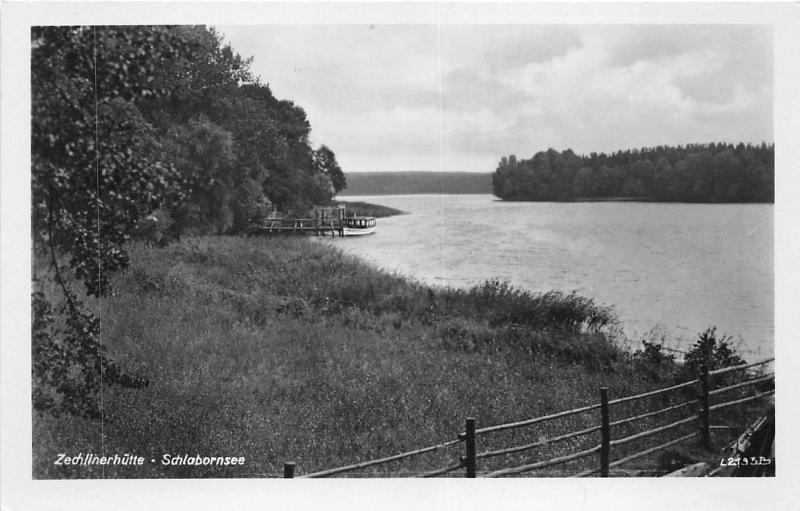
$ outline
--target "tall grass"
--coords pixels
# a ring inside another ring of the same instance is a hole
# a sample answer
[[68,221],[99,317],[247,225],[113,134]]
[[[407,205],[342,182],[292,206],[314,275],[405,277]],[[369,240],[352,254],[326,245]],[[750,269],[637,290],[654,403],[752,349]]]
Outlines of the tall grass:
[[[103,341],[121,365],[150,379],[150,387],[140,390],[107,389],[103,396],[104,421],[34,415],[34,476],[40,478],[87,477],[238,477],[279,475],[284,460],[296,460],[302,473],[369,459],[452,439],[468,416],[476,417],[480,426],[512,421],[594,403],[600,386],[608,386],[617,397],[658,386],[605,337],[604,329],[613,323],[613,312],[575,295],[525,293],[494,281],[467,291],[429,287],[374,268],[327,246],[302,238],[189,238],[162,249],[138,245],[130,246],[132,266],[113,283],[118,293],[95,304],[101,311]],[[147,462],[144,467],[54,467],[56,453],[133,453],[158,461],[163,454],[247,457],[246,467],[165,467]],[[518,434],[516,441],[597,424],[596,416]],[[455,460],[457,452],[422,457],[402,465],[408,471],[438,468]]]
[[467,290],[450,290],[444,295],[455,311],[464,316],[477,316],[485,319],[492,325],[512,324],[525,326],[541,330],[552,330],[574,335],[586,332],[597,333],[618,322],[611,308],[596,305],[592,299],[578,296],[574,293],[568,294],[558,291],[536,294],[515,288],[505,281],[490,280]]

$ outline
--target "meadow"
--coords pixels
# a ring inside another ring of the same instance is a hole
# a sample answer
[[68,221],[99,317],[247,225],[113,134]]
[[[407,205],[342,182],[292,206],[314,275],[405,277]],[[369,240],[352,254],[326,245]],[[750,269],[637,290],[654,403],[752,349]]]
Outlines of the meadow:
[[[131,266],[113,279],[114,295],[92,303],[101,319],[103,341],[119,364],[151,381],[145,389],[103,388],[103,421],[34,412],[33,437],[34,478],[137,477],[280,477],[284,461],[296,461],[300,474],[389,455],[454,439],[468,417],[476,417],[479,427],[529,418],[598,402],[599,387],[607,386],[612,398],[663,387],[674,366],[657,373],[614,340],[614,310],[582,297],[554,292],[534,296],[502,282],[488,282],[468,290],[430,287],[374,268],[331,247],[303,237],[187,237],[160,249],[140,243],[130,244]],[[53,466],[57,453],[130,453],[159,461],[163,455],[245,456],[245,466],[169,466],[146,462],[143,467]],[[522,443],[598,424],[597,412],[532,429],[495,436],[481,448]],[[355,475],[408,475],[453,464],[460,453],[457,448]],[[553,456],[597,444],[588,436],[535,452],[535,456]],[[524,455],[486,461],[484,468],[519,465]],[[564,467],[565,474],[596,465],[594,457]],[[55,304],[59,301],[55,289],[43,288]],[[627,432],[645,429],[652,422],[642,421]],[[657,462],[647,462],[643,468],[658,471]]]

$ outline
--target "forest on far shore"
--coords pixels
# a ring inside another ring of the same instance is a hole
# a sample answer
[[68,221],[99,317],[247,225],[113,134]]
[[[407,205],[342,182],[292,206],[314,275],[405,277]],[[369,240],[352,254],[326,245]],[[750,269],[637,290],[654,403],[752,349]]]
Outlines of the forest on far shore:
[[409,194],[488,194],[492,193],[491,173],[420,171],[399,171],[395,172],[353,172],[345,173],[347,188],[342,193],[349,196],[364,195]]
[[606,154],[577,155],[570,148],[562,152],[552,149],[539,152],[529,159],[517,159],[515,155],[502,158],[492,177],[493,194],[504,200],[519,201],[561,201],[610,198],[672,202],[741,203],[761,202],[774,203],[774,144],[746,144],[710,143],[633,149]]

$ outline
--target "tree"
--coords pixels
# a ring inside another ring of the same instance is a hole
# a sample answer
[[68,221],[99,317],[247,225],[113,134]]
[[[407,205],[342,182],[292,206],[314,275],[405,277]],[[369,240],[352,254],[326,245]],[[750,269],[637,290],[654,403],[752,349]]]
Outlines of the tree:
[[596,181],[594,178],[594,168],[587,166],[583,166],[577,173],[573,182],[573,196],[578,198],[595,196],[596,192]]
[[669,160],[666,156],[660,156],[656,162],[656,171],[654,176],[653,189],[651,192],[652,195],[660,200],[670,200],[669,191],[669,184],[673,178],[673,167]]
[[626,197],[641,197],[644,193],[645,188],[643,183],[640,178],[631,177],[626,179],[622,187],[622,195]]
[[314,164],[316,172],[328,177],[332,186],[335,194],[346,188],[346,180],[343,172],[336,160],[336,156],[331,149],[322,144],[313,154]]
[[99,417],[96,399],[101,383],[135,387],[146,385],[147,380],[126,374],[107,354],[99,338],[99,321],[84,309],[81,302],[64,278],[59,256],[65,253],[76,278],[84,282],[87,295],[99,296],[109,293],[109,274],[127,265],[129,257],[122,246],[135,227],[138,218],[179,194],[172,165],[162,160],[159,140],[136,106],[136,100],[167,94],[156,76],[156,65],[177,63],[188,58],[186,42],[168,27],[33,27],[32,32],[31,81],[32,101],[32,187],[34,244],[48,254],[56,283],[63,292],[65,327],[60,335],[54,330],[50,304],[38,293],[34,293],[33,400],[34,408]]
[[170,133],[171,142],[169,154],[182,176],[186,198],[175,210],[173,215],[177,231],[224,233],[233,226],[233,215],[230,204],[235,201],[233,194],[235,186],[233,140],[231,133],[213,123],[206,116],[200,115],[190,120],[187,125],[180,125],[173,128]]
[[[136,107],[134,100],[165,93],[154,79],[154,62],[183,60],[183,42],[164,27],[104,27],[90,28],[38,27],[32,30],[32,129],[34,230],[63,252],[71,255],[70,266],[86,285],[88,294],[98,296],[106,293],[108,273],[127,265],[127,257],[121,247],[141,215],[158,207],[178,191],[177,176],[170,163],[161,158],[162,148],[155,132]],[[95,94],[95,71],[99,77]]]
[[642,159],[633,163],[630,167],[629,173],[631,177],[641,180],[642,190],[641,195],[653,194],[652,193],[656,172],[656,167],[650,159]]
[[[172,236],[188,231],[208,233],[242,233],[263,219],[275,205],[285,212],[304,212],[310,205],[328,202],[347,184],[332,150],[324,145],[315,152],[309,145],[310,126],[304,110],[290,101],[280,100],[248,70],[250,61],[235,53],[214,30],[199,26],[173,27],[116,26],[112,27],[35,27],[32,31],[32,142],[33,232],[37,254],[46,254],[64,298],[63,321],[48,320],[53,309],[42,295],[34,295],[34,402],[37,408],[97,416],[95,397],[101,381],[129,386],[143,386],[147,381],[128,376],[107,357],[99,340],[99,323],[85,308],[67,281],[67,271],[85,285],[87,295],[99,297],[110,293],[109,276],[129,264],[125,244],[131,236],[153,231],[147,225],[153,218],[172,219]],[[59,381],[67,373],[78,379],[65,388]],[[61,322],[67,327],[60,333],[52,326]],[[69,264],[60,264],[65,255]]]

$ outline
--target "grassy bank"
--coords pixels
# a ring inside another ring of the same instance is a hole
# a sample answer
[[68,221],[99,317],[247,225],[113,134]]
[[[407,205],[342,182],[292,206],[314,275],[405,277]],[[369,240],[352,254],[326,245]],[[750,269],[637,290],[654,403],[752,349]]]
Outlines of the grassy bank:
[[380,218],[404,214],[405,212],[386,206],[369,203],[361,201],[336,201],[337,204],[345,204],[347,215],[370,216],[377,218]]
[[[614,325],[613,312],[587,299],[555,293],[534,296],[493,281],[467,291],[428,287],[378,270],[312,239],[206,237],[182,240],[163,249],[131,245],[131,267],[113,282],[117,293],[99,303],[103,338],[113,357],[125,367],[150,379],[150,386],[141,390],[106,389],[103,394],[104,422],[34,413],[34,477],[222,477],[279,476],[285,460],[296,461],[301,474],[452,440],[470,415],[482,426],[538,416],[597,402],[599,387],[606,386],[615,397],[664,386],[605,335]],[[163,455],[245,456],[245,468],[145,465],[141,467],[53,466],[57,453],[135,454],[159,461]],[[599,424],[596,412],[540,427],[487,438],[481,448],[519,444]],[[459,448],[384,467],[394,475],[442,467],[457,460]],[[538,460],[592,446],[598,439],[587,436],[534,452]],[[529,458],[520,455],[484,461],[482,468],[513,466]],[[569,472],[597,465],[594,457],[562,467]],[[620,435],[647,428],[649,420],[619,430]]]

